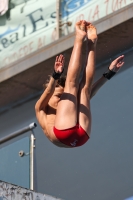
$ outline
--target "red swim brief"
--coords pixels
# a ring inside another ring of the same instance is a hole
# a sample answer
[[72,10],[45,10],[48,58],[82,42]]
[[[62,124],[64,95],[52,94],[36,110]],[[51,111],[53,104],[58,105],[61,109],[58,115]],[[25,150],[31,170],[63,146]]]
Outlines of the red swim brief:
[[88,141],[89,137],[82,127],[78,124],[76,126],[68,129],[60,130],[59,130],[54,127],[53,130],[55,135],[59,141],[68,146],[75,147],[80,146],[84,144]]

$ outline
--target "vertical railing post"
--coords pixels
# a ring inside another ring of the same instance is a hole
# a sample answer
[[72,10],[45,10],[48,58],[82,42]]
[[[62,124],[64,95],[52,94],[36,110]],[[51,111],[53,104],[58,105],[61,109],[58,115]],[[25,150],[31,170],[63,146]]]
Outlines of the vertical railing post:
[[59,39],[61,36],[61,32],[60,25],[61,21],[60,12],[60,0],[56,0],[56,23],[57,21],[56,30],[56,39]]
[[34,190],[34,154],[35,142],[35,138],[32,132],[30,139],[30,189],[33,190]]

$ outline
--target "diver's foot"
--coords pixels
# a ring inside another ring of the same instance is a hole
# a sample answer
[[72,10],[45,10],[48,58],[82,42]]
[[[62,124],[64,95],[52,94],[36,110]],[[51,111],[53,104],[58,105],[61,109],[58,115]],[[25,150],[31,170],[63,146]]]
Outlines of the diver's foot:
[[86,30],[85,32],[86,26],[86,21],[84,20],[82,20],[76,23],[76,38],[83,41],[86,36]]
[[96,26],[94,26],[91,24],[90,24],[86,27],[87,29],[87,36],[88,40],[92,42],[92,43],[96,45],[98,37],[97,36],[97,31],[95,27]]

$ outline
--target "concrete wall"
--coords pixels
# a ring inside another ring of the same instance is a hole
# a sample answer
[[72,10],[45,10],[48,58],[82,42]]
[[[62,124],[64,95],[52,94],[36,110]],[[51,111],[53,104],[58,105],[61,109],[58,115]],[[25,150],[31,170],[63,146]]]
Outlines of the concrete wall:
[[11,199],[17,200],[21,199],[36,200],[62,200],[60,199],[59,199],[52,197],[48,195],[46,195],[40,194],[24,188],[14,185],[0,181],[0,200],[13,200]]
[[[116,76],[106,83],[96,96],[92,99],[91,104],[92,116],[93,122],[91,138],[85,145],[79,148],[69,149],[58,148],[48,141],[48,140],[44,135],[39,125],[34,131],[36,139],[35,160],[35,191],[58,197],[67,200],[84,200],[88,199],[93,200],[123,200],[129,197],[133,196],[133,88],[132,90],[133,82],[133,67],[132,56],[133,52],[125,54],[125,65],[121,71]],[[8,134],[27,125],[32,122],[36,122],[38,124],[35,117],[34,109],[34,105],[37,99],[33,99],[33,100],[22,105],[14,108],[5,113],[0,116],[0,137]],[[96,69],[96,78],[100,77],[109,64],[109,63]]]

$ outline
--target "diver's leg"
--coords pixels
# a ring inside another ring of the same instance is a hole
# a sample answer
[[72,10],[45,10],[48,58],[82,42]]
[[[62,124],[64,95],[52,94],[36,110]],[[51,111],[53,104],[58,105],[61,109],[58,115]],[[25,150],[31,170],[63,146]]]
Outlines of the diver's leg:
[[77,122],[77,94],[79,83],[79,77],[81,69],[81,58],[83,42],[86,35],[85,28],[86,23],[85,21],[81,21],[76,23],[76,33],[74,45],[68,68],[65,86],[64,91],[64,93],[62,94],[60,102],[58,104],[55,122],[55,127],[58,129],[66,129],[75,126]]
[[91,23],[88,27],[87,25],[87,35],[88,39],[87,44],[88,51],[86,52],[88,53],[87,60],[86,64],[87,63],[82,80],[80,84],[79,95],[78,94],[79,100],[79,123],[81,126],[87,133],[90,137],[91,125],[91,118],[90,101],[90,95],[93,78],[95,69],[95,56],[96,52],[97,34],[96,29]]

